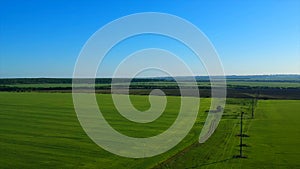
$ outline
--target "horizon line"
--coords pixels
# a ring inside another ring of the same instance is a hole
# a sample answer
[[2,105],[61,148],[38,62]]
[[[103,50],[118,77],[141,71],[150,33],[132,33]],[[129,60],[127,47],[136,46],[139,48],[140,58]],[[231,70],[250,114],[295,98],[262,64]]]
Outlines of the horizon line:
[[[251,74],[239,75],[235,74],[225,75],[224,76],[224,77],[233,76],[300,76],[300,74],[292,73],[288,74]],[[152,76],[136,77],[133,78],[162,78],[179,77],[217,77],[222,76],[224,75],[211,75],[213,76],[206,75],[202,75],[188,76],[180,75],[178,76]],[[47,77],[0,77],[0,79],[27,79],[31,78],[34,79],[43,79],[41,78],[50,79],[64,79],[62,78],[69,79],[73,79],[73,77],[53,77],[49,76]],[[80,77],[83,78],[93,78],[97,79],[102,78],[108,78],[112,79],[113,78],[118,78],[122,79],[122,78],[126,79],[131,78],[133,77]]]

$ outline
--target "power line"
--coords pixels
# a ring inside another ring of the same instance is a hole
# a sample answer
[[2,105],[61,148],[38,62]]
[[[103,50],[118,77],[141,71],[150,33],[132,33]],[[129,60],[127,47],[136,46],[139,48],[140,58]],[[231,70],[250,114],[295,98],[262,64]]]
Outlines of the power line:
[[243,137],[243,118],[244,112],[241,112],[240,123],[240,157],[244,157],[242,155],[243,139],[242,140]]
[[252,97],[252,119],[254,119],[254,97]]

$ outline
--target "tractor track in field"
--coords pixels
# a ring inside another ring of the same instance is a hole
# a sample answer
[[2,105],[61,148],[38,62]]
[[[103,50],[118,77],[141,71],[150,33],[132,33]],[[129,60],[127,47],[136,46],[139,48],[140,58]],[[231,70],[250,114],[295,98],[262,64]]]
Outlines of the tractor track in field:
[[183,155],[191,149],[196,146],[198,146],[201,144],[197,141],[188,146],[183,149],[177,153],[173,155],[164,161],[163,161],[156,165],[151,168],[151,169],[155,169],[159,167],[164,165],[165,164],[166,164],[179,156],[182,156]]

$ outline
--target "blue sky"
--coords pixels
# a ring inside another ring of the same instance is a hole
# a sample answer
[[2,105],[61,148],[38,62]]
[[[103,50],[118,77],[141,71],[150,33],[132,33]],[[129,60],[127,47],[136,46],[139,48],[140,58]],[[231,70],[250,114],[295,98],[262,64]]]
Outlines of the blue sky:
[[[106,24],[120,17],[139,12],[161,12],[176,15],[189,21],[198,27],[208,37],[215,47],[223,64],[225,73],[229,75],[262,74],[300,74],[300,1],[294,0],[281,1],[277,0],[251,1],[200,1],[192,0],[170,1],[131,1],[127,0],[121,1],[76,1],[60,0],[26,1],[0,0],[0,77],[71,77],[79,53],[84,44],[93,33]],[[109,76],[113,68],[125,54],[124,49],[111,52],[119,57],[108,58],[103,76]],[[144,37],[130,42],[132,46],[145,43],[145,47],[153,47],[146,42],[154,38]],[[191,61],[184,53],[181,58],[187,62]],[[203,68],[199,68],[199,74],[203,73]],[[198,67],[194,63],[190,66]]]

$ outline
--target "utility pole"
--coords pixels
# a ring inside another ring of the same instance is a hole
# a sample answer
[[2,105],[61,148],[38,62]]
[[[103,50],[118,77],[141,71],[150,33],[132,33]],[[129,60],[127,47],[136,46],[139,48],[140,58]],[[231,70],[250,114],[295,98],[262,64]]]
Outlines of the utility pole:
[[242,155],[243,139],[242,141],[243,135],[243,118],[244,112],[241,112],[240,123],[240,158],[244,157]]
[[254,117],[254,97],[252,97],[252,120]]

